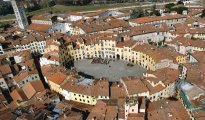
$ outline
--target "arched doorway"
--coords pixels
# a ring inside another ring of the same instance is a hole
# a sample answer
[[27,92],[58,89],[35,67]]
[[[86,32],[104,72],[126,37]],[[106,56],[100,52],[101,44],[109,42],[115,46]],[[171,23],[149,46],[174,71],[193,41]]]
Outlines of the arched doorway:
[[118,53],[117,55],[117,60],[121,59],[120,58],[120,55]]

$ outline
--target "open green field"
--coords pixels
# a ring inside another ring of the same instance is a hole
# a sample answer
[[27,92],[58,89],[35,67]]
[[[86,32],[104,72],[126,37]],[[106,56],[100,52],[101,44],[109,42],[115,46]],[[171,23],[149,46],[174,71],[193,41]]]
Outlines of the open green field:
[[16,17],[13,15],[7,15],[5,16],[0,16],[0,21],[3,20],[14,19]]
[[[52,11],[52,13],[66,13],[77,12],[90,11],[94,11],[102,9],[116,8],[121,7],[125,7],[132,6],[136,5],[136,6],[140,4],[138,3],[122,3],[118,4],[111,4],[95,5],[79,6],[72,6],[56,5],[54,6],[49,8],[45,8],[30,12],[26,13],[28,16],[31,15],[37,15],[50,12]],[[15,19],[15,16],[13,15],[8,15],[6,16],[0,16],[0,21],[2,20]]]
[[8,24],[12,24],[12,21],[8,21],[4,22],[0,22],[0,28],[2,28],[8,25]]
[[102,9],[114,8],[123,7],[131,6],[135,5],[139,5],[139,3],[124,3],[120,4],[107,4],[99,5],[79,6],[71,6],[57,5],[53,7],[49,8],[46,8],[31,12],[28,14],[33,15],[45,13],[49,11],[52,11],[54,13],[66,13],[77,12],[90,11],[94,11]]

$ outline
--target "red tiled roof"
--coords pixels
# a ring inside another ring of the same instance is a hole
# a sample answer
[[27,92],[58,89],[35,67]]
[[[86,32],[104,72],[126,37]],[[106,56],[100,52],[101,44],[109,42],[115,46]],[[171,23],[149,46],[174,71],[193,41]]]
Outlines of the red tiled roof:
[[12,73],[11,69],[10,68],[9,64],[4,64],[6,65],[0,65],[0,71],[3,75]]
[[31,30],[40,31],[47,32],[48,30],[51,26],[52,25],[38,24],[33,23],[29,25],[27,29]]
[[55,73],[47,76],[48,81],[51,81],[58,85],[61,85],[62,82],[63,84],[63,82],[66,78],[67,76],[64,74],[60,72],[56,73]]
[[14,90],[10,93],[10,94],[14,102],[15,101],[16,102],[18,100],[22,101],[23,100],[27,100],[27,98],[23,90],[21,89],[16,89]]
[[17,82],[15,83],[18,83],[22,80],[28,76],[29,76],[29,75],[28,71],[23,71],[19,73],[20,74],[15,75],[13,79]]
[[162,16],[157,16],[145,17],[134,19],[130,22],[138,23],[138,24],[151,22],[155,21],[168,20],[173,19],[186,18],[186,17],[187,16],[178,14],[172,15],[168,14],[170,15]]
[[29,82],[22,87],[22,89],[27,97],[29,99],[34,96],[37,92],[41,92],[41,91],[45,90],[43,85],[41,81],[40,80],[37,80]]

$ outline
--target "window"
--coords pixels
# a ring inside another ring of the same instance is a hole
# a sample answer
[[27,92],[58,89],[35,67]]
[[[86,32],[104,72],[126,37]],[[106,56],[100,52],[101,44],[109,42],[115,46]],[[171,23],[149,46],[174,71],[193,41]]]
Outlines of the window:
[[74,99],[77,100],[77,98]]
[[87,102],[90,103],[89,99]]
[[132,109],[132,112],[134,112],[134,109]]

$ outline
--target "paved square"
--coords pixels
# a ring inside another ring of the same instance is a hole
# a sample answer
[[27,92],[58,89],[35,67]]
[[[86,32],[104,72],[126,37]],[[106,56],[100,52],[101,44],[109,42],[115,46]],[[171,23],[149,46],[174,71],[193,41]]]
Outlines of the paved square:
[[134,65],[133,67],[128,67],[127,64],[128,62],[120,60],[110,61],[110,63],[106,65],[107,64],[91,64],[92,59],[86,59],[82,60],[76,61],[75,62],[74,64],[78,72],[82,72],[89,75],[94,76],[94,78],[98,78],[105,77],[109,78],[109,81],[119,81],[121,77],[128,76],[132,76],[141,77],[145,71],[147,70],[142,67],[138,65]]

